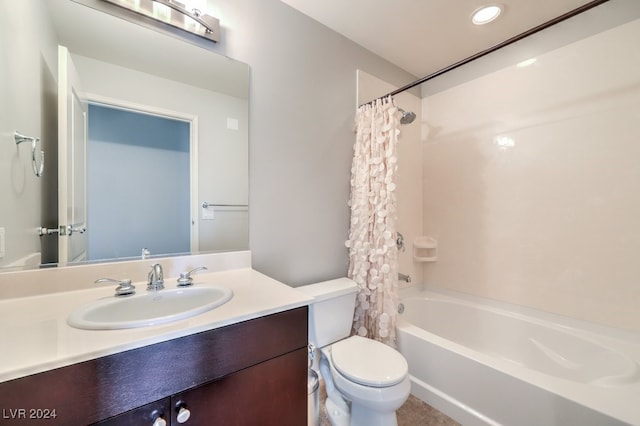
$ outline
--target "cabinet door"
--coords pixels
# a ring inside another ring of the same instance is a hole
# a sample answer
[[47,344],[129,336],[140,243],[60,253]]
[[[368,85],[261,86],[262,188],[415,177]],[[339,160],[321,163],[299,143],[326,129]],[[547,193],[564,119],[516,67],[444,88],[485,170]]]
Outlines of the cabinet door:
[[170,409],[170,398],[168,397],[163,399],[143,406],[105,420],[95,423],[96,426],[153,426],[155,421],[159,416],[166,420],[166,424],[169,425]]
[[242,370],[210,383],[176,395],[171,398],[172,416],[172,425],[178,425],[178,411],[181,406],[189,411],[189,417],[185,424],[207,426],[256,426],[299,426],[307,424],[307,367],[308,353],[306,349],[300,349]]

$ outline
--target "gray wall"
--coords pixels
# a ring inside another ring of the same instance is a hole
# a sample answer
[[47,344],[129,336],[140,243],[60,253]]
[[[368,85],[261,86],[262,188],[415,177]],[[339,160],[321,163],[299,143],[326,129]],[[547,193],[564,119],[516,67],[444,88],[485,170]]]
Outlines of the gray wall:
[[277,0],[240,0],[216,4],[223,29],[221,42],[216,48],[219,52],[249,64],[251,68],[250,111],[250,245],[255,269],[290,285],[296,286],[346,275],[349,256],[343,243],[348,237],[349,213],[347,205],[354,133],[353,122],[356,106],[356,69],[362,69],[400,87],[416,78]]
[[[23,265],[27,254],[41,253],[41,243],[36,230],[40,226],[56,227],[57,221],[57,183],[56,179],[57,147],[57,119],[56,115],[57,89],[57,44],[54,31],[40,3],[34,0],[16,2],[0,0],[0,192],[2,199],[0,203],[0,227],[5,229],[5,255],[0,260],[0,267]],[[46,159],[43,177],[39,178],[33,173],[31,163],[31,146],[28,142],[16,147],[13,136],[15,130],[32,137],[39,137],[41,141],[37,148],[45,151]],[[44,182],[52,182],[47,188]],[[55,243],[55,238],[47,241]],[[35,264],[41,261],[37,258]]]
[[[352,148],[355,136],[352,132],[356,101],[356,70],[361,69],[397,86],[413,81],[414,77],[277,0],[239,0],[231,2],[210,2],[222,24],[222,40],[213,50],[247,63],[251,66],[250,136],[250,198],[250,247],[253,252],[253,268],[293,286],[346,275],[348,258],[344,243],[348,234],[349,214],[347,206]],[[13,120],[1,128],[6,135],[16,126],[27,132],[38,133],[39,125],[28,126],[19,120]],[[25,233],[15,238],[27,238],[38,224],[21,225]],[[17,2],[1,1],[3,8]],[[25,179],[35,180],[26,169]],[[39,110],[39,100],[34,109]]]

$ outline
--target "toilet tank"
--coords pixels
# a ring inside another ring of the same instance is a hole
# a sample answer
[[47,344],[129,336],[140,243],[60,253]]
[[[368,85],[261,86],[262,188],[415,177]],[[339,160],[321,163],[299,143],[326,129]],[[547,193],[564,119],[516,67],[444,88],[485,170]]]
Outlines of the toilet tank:
[[358,287],[355,282],[346,278],[332,280],[295,288],[304,292],[308,295],[313,297],[314,301],[309,305],[309,342],[319,349],[349,336],[352,328],[356,297]]

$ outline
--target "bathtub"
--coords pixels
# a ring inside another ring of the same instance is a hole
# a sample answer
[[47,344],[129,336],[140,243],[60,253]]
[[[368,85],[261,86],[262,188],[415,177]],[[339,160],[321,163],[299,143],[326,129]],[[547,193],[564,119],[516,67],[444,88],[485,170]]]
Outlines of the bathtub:
[[640,425],[640,333],[630,333],[594,325],[542,312],[446,291],[415,287],[402,290],[397,332],[399,349],[408,361],[413,394],[464,425],[563,425],[599,426],[627,424]]

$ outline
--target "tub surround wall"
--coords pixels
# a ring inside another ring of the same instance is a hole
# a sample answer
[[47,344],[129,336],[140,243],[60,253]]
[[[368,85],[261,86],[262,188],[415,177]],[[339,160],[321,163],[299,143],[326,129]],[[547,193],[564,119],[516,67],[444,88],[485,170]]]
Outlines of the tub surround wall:
[[424,231],[439,240],[439,261],[423,266],[427,284],[535,308],[627,330],[640,331],[640,294],[637,283],[640,205],[640,191],[636,190],[640,177],[640,150],[636,139],[640,131],[640,51],[636,48],[640,33],[640,19],[541,55],[528,67],[511,66],[422,99],[425,127],[424,162]]

